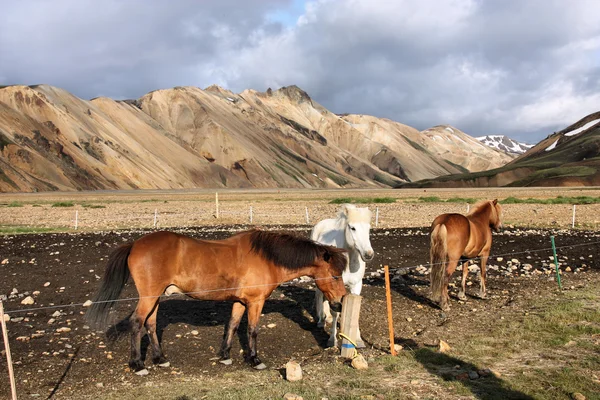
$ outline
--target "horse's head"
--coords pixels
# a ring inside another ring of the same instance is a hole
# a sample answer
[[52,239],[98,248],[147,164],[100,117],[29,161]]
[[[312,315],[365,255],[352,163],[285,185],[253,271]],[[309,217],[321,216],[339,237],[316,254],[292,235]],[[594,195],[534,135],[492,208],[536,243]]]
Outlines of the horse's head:
[[342,274],[346,266],[347,260],[345,253],[347,251],[331,246],[323,246],[323,251],[316,261],[316,267],[314,277],[316,285],[323,293],[330,304],[332,311],[340,312],[342,307],[341,302],[342,298],[346,293],[346,289],[342,278]]
[[502,227],[501,216],[502,218],[502,208],[497,199],[494,199],[491,203],[492,207],[492,211],[490,214],[490,227],[496,231],[497,232],[499,232]]
[[348,247],[356,250],[365,262],[371,261],[374,257],[374,252],[371,245],[369,236],[370,232],[370,225],[372,214],[368,208],[358,208],[353,205],[347,204],[344,204],[341,209],[340,216],[346,219],[345,238]]

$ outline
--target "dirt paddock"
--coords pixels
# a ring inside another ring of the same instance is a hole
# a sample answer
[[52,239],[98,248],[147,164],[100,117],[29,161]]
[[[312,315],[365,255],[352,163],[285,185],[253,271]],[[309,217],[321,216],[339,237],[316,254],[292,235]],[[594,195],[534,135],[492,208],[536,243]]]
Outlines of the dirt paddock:
[[[260,372],[249,371],[241,355],[235,357],[233,366],[223,366],[214,361],[232,304],[189,300],[182,296],[162,301],[158,317],[162,342],[172,367],[163,369],[151,367],[149,377],[138,377],[127,371],[129,341],[116,335],[117,329],[107,332],[93,332],[84,324],[84,307],[67,305],[83,303],[97,291],[107,255],[118,245],[140,237],[144,231],[119,231],[98,233],[56,233],[7,236],[2,241],[1,293],[10,298],[4,304],[12,319],[8,323],[18,389],[21,397],[64,398],[130,398],[126,394],[138,387],[159,386],[174,379],[228,380],[232,372],[252,373],[250,380],[259,380]],[[509,229],[495,236],[488,282],[489,299],[476,299],[478,280],[475,273],[470,274],[468,293],[473,296],[463,303],[453,298],[451,311],[445,319],[428,299],[428,280],[426,268],[428,243],[427,230],[418,228],[372,230],[372,244],[378,255],[368,266],[360,324],[364,338],[369,346],[360,353],[377,365],[388,351],[384,285],[380,267],[387,264],[394,270],[393,291],[394,323],[397,343],[404,346],[403,352],[435,346],[439,340],[446,340],[452,347],[462,343],[461,335],[474,331],[489,331],[491,326],[503,320],[521,321],[533,312],[529,300],[533,298],[551,299],[560,295],[553,277],[549,235],[555,234],[564,286],[573,292],[600,283],[598,265],[600,234],[588,231]],[[309,374],[331,365],[342,364],[337,352],[326,348],[327,334],[316,327],[312,314],[313,283],[297,281],[276,290],[264,308],[258,340],[261,357],[275,374],[264,373],[265,384],[274,379],[284,382],[277,372],[290,359],[298,359]],[[226,237],[246,226],[215,226],[184,229],[185,233],[195,237],[217,239]],[[435,398],[463,398],[433,381],[428,389],[416,387],[407,392],[406,398],[428,396]],[[136,301],[119,302],[112,321],[116,324],[133,310]],[[0,397],[6,398],[10,395],[5,360],[0,363]],[[349,394],[365,392],[364,388],[348,389],[346,397],[340,396],[324,387],[320,398],[355,398]],[[512,367],[490,363],[490,367],[502,370],[503,379],[510,379]],[[129,284],[121,298],[136,297],[133,285]],[[34,305],[24,306],[20,301],[29,294],[36,300]],[[308,236],[308,226],[285,226]],[[234,354],[247,343],[241,334],[240,341],[234,344]],[[402,376],[396,383],[411,385],[412,377]],[[442,372],[431,370],[419,375],[443,376]],[[203,395],[188,398],[214,398],[198,389]],[[19,309],[53,307],[25,312]],[[405,398],[388,393],[388,398]]]

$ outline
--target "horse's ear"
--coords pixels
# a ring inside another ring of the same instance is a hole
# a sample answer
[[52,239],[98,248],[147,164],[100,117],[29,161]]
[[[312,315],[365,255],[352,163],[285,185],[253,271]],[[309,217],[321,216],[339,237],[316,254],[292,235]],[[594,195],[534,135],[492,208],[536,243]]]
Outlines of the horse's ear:
[[331,257],[330,253],[327,251],[325,251],[324,255],[323,253],[323,258],[325,262],[329,262],[329,261]]
[[495,198],[492,202],[494,206],[497,205],[498,200],[496,199]]

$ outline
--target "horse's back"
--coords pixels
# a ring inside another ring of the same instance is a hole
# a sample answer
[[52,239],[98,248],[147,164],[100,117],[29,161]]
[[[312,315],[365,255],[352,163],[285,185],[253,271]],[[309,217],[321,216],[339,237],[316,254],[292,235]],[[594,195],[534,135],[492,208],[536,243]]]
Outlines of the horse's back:
[[433,233],[436,227],[442,225],[446,226],[446,244],[449,252],[453,253],[457,253],[456,256],[460,255],[467,246],[470,237],[471,231],[469,220],[464,215],[456,213],[450,213],[448,214],[443,214],[436,217],[431,226],[431,232]]
[[336,219],[326,219],[316,223],[311,232],[311,240],[315,241],[322,244],[331,245],[339,245],[338,241],[338,237],[343,231],[338,228]]

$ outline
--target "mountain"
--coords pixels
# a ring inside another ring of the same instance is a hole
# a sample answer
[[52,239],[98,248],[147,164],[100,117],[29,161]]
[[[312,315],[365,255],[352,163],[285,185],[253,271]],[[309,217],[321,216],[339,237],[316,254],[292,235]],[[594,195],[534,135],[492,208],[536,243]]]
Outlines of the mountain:
[[595,186],[600,185],[600,111],[588,115],[575,123],[558,132],[552,134],[512,161],[499,168],[474,173],[456,174],[414,182],[401,184],[397,187],[478,187],[501,186]]
[[250,90],[237,94],[214,85],[203,90],[193,87],[178,87],[150,92],[138,99],[119,101],[104,97],[83,100],[62,89],[46,85],[0,87],[0,191],[190,188],[199,187],[265,188],[269,187],[310,188],[367,187],[390,187],[405,182],[497,166],[510,160],[505,154],[494,149],[476,150],[477,156],[467,157],[468,149],[462,142],[477,142],[466,134],[462,139],[443,143],[410,127],[390,120],[360,115],[335,115],[313,100],[306,92],[295,86],[261,92]]
[[516,141],[506,136],[502,135],[485,135],[487,136],[476,137],[476,139],[486,145],[500,150],[505,152],[509,154],[518,155],[522,154],[534,146],[534,145]]

